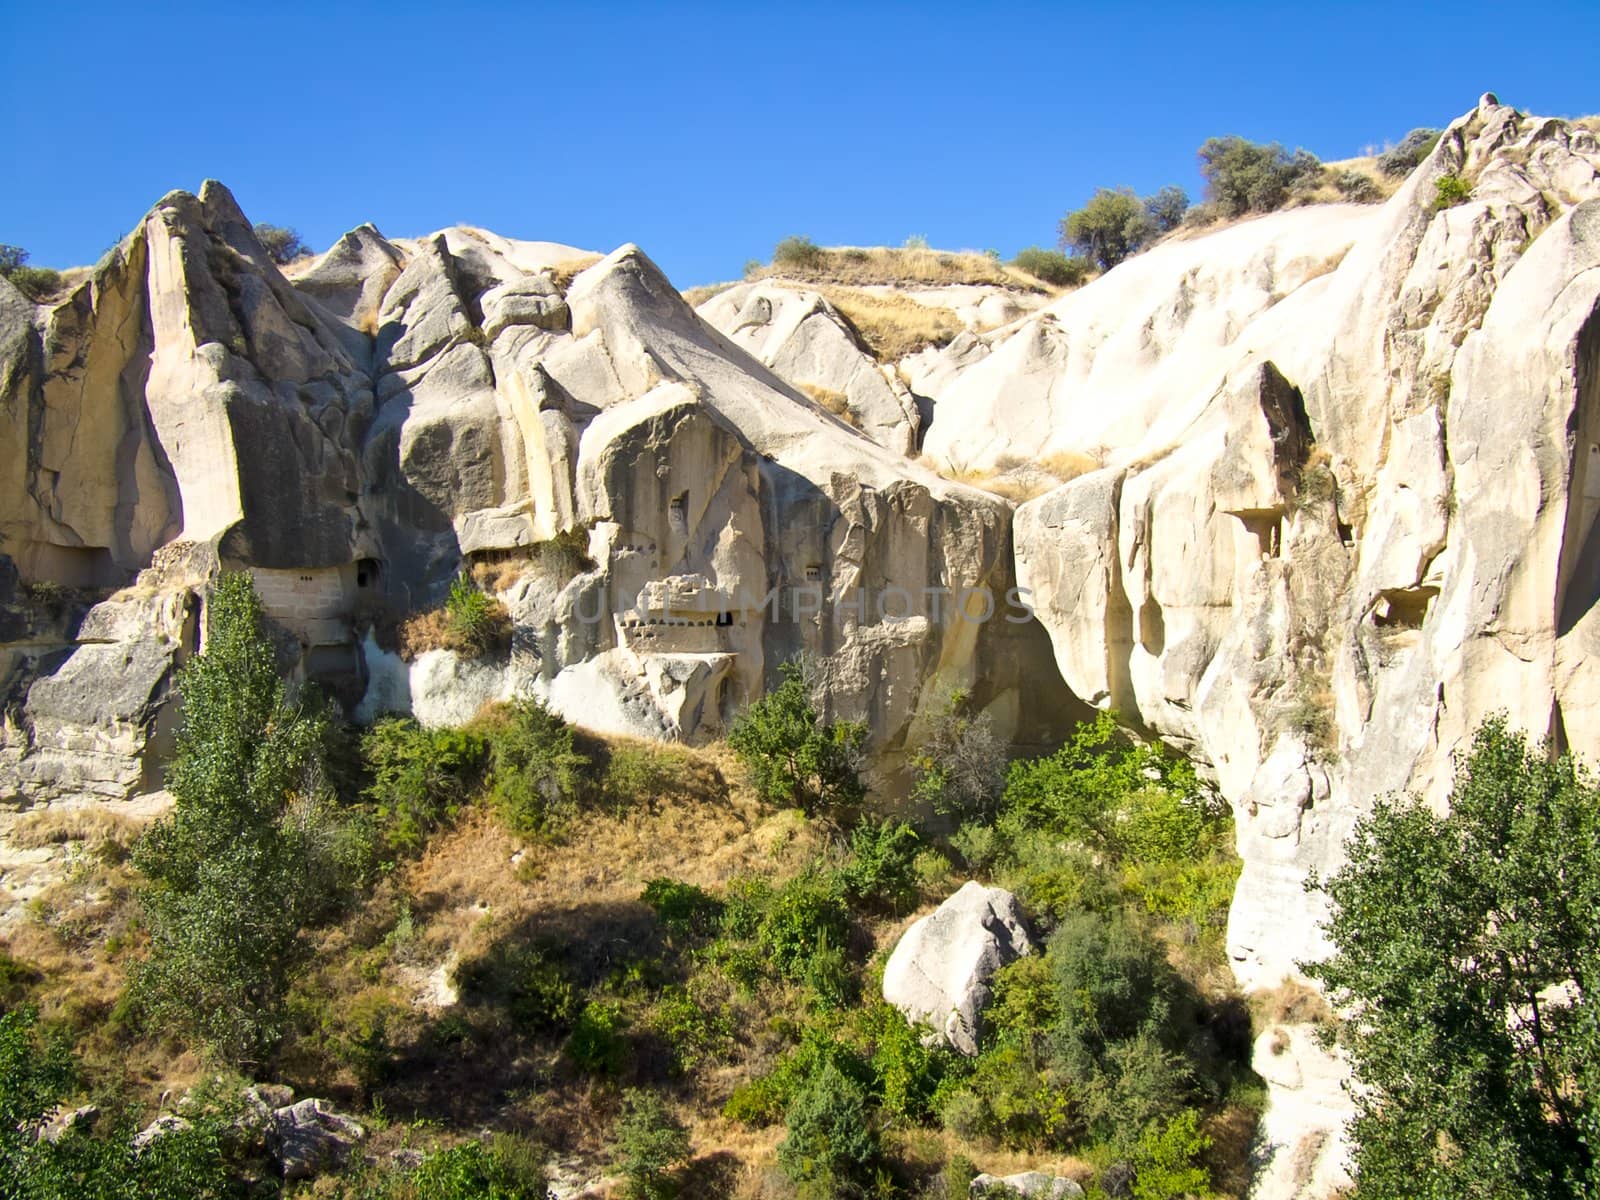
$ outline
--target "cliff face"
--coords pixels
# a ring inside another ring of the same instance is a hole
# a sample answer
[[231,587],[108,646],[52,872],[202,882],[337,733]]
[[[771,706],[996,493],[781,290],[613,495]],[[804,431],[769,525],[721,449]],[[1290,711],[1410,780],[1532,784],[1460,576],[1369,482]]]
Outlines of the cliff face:
[[[834,712],[868,720],[891,765],[920,711],[964,685],[1015,735],[1038,743],[1064,727],[1071,705],[1037,625],[977,619],[1015,586],[1007,504],[921,468],[849,427],[703,322],[641,251],[629,245],[606,257],[464,229],[396,243],[363,226],[288,279],[263,250],[228,192],[209,182],[198,195],[170,194],[68,299],[37,309],[0,283],[5,468],[0,528],[13,579],[0,689],[9,697],[0,738],[0,795],[28,802],[87,790],[116,796],[141,785],[146,743],[173,665],[194,645],[186,598],[220,570],[249,567],[299,672],[327,683],[363,717],[396,707],[438,720],[468,717],[485,700],[533,690],[575,719],[610,730],[685,738],[713,732],[797,652],[817,654]],[[457,571],[480,561],[500,566],[517,631],[510,660],[481,665],[439,650],[406,668],[364,633],[376,620],[436,603]],[[125,654],[138,683],[110,709],[52,702],[62,680],[103,673],[90,659]],[[45,629],[26,601],[43,582],[116,592],[74,633],[71,619]]]
[[[977,347],[952,347],[928,445],[952,464],[1009,454],[1075,453],[1100,466],[1016,512],[1018,578],[1034,590],[1064,677],[1077,696],[1117,711],[1208,764],[1236,811],[1244,869],[1230,918],[1229,952],[1246,987],[1272,987],[1321,950],[1318,900],[1302,888],[1309,871],[1335,866],[1353,822],[1382,793],[1415,790],[1440,803],[1451,785],[1451,758],[1485,715],[1502,709],[1529,731],[1592,754],[1599,738],[1593,660],[1600,559],[1600,423],[1600,153],[1591,134],[1488,102],[1450,127],[1429,159],[1382,208],[1309,208],[1266,217],[1193,241],[1167,243]],[[1264,1064],[1278,1111],[1333,1130],[1342,1114],[1337,1081],[1313,1045],[1293,1042],[1299,1065]],[[1473,184],[1471,200],[1438,210],[1435,180],[1450,173]]]
[[[635,246],[597,258],[468,229],[391,242],[367,225],[286,277],[221,186],[171,195],[64,301],[38,309],[0,281],[0,800],[128,795],[148,785],[171,668],[194,646],[197,598],[218,570],[251,567],[301,673],[328,681],[360,716],[405,707],[430,720],[464,719],[484,700],[532,689],[575,719],[616,730],[686,738],[713,731],[798,650],[817,653],[833,710],[869,720],[891,766],[924,711],[961,683],[1020,740],[1045,740],[1086,704],[1108,708],[1197,758],[1236,808],[1244,870],[1230,921],[1229,950],[1244,985],[1269,989],[1321,950],[1306,874],[1335,865],[1348,829],[1379,793],[1409,789],[1444,798],[1454,752],[1491,711],[1590,754],[1600,733],[1600,616],[1600,152],[1591,133],[1487,101],[1448,129],[1431,156],[1385,205],[1300,208],[1165,243],[1042,309],[882,370],[820,296],[763,283],[724,292],[695,313]],[[1260,1068],[1274,1090],[1264,1196],[1338,1182],[1339,1067],[1292,1029]],[[440,650],[403,665],[367,631],[374,615],[432,604],[464,562],[504,562],[517,640],[508,662],[472,664]],[[1019,508],[941,477],[904,456],[918,444],[951,473],[1022,459],[1075,463],[1080,476]],[[87,612],[39,585],[120,590]],[[1006,622],[1006,590],[1031,588],[1039,623]],[[1435,182],[1448,173],[1473,185],[1466,203],[1438,209]],[[801,387],[841,395],[866,433],[839,421]]]

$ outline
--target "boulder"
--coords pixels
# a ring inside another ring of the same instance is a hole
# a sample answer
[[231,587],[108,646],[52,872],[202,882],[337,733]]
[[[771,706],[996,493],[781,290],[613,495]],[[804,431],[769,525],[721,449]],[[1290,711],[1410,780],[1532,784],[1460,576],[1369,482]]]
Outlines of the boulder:
[[990,979],[998,969],[1033,949],[1016,899],[1010,892],[969,881],[931,914],[913,923],[897,944],[884,970],[882,996],[915,1023],[930,1024],[935,1035],[966,1055],[977,1054],[981,1029],[981,1014],[990,996]]
[[336,1112],[324,1100],[309,1098],[276,1110],[273,1114],[276,1153],[285,1179],[305,1179],[324,1171],[341,1167],[352,1151],[366,1136],[366,1130],[351,1117]]
[[973,1200],[1007,1200],[1014,1197],[1023,1200],[1065,1200],[1085,1195],[1082,1187],[1073,1180],[1038,1171],[1029,1171],[1000,1177],[985,1172],[974,1178],[969,1187],[969,1197]]
[[187,1119],[173,1114],[164,1114],[159,1116],[142,1130],[135,1134],[131,1144],[136,1152],[141,1151],[155,1141],[170,1134],[189,1130],[193,1126]]

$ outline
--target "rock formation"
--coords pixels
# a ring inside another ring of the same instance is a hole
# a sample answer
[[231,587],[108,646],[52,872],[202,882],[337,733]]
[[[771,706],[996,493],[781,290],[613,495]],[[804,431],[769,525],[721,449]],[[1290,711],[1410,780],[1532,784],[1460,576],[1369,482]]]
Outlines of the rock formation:
[[[38,307],[0,280],[0,803],[129,796],[157,785],[172,670],[194,649],[206,585],[222,570],[251,569],[297,673],[324,682],[360,717],[407,708],[427,720],[461,720],[485,700],[534,691],[575,719],[609,729],[688,739],[713,733],[797,651],[817,654],[829,714],[868,719],[889,770],[924,714],[959,683],[1023,742],[1058,734],[1081,700],[1193,755],[1235,807],[1244,869],[1231,916],[1228,951],[1245,986],[1269,989],[1322,949],[1307,873],[1335,865],[1352,822],[1385,791],[1447,795],[1453,754],[1489,712],[1592,755],[1600,729],[1600,384],[1600,146],[1584,127],[1523,114],[1486,95],[1385,204],[1310,206],[1177,236],[1032,314],[973,298],[968,332],[883,371],[821,296],[768,281],[727,290],[694,312],[636,246],[604,256],[462,228],[404,241],[362,225],[317,259],[281,271],[221,185],[168,195],[66,298]],[[1291,1159],[1331,1185],[1339,1173],[1337,1068],[1292,1027],[1264,1071],[1274,1094],[1263,1195],[1292,1194]],[[402,662],[384,635],[393,618],[436,604],[459,569],[494,565],[516,629],[509,658],[473,663],[441,649]],[[917,446],[951,475],[1027,460],[1071,481],[1015,509],[906,458]],[[1008,589],[1030,588],[1039,624],[1002,620]],[[1441,208],[1436,183],[1447,174],[1471,185],[1467,201]],[[815,397],[839,397],[855,429]]]
[[[1593,755],[1599,730],[1593,658],[1600,592],[1600,320],[1600,150],[1589,131],[1487,101],[1448,128],[1430,157],[1385,205],[1294,209],[1155,248],[1002,334],[951,349],[925,372],[937,385],[928,451],[955,467],[1006,455],[1080,454],[1095,469],[1017,510],[1016,559],[1073,693],[1180,747],[1209,769],[1236,811],[1244,869],[1230,917],[1229,952],[1246,987],[1270,988],[1322,951],[1317,898],[1302,889],[1309,870],[1335,866],[1352,823],[1382,793],[1416,790],[1439,803],[1451,784],[1451,758],[1486,714],[1505,709],[1517,725]],[[1339,1155],[1337,1073],[1318,1064],[1291,1089],[1269,1071],[1275,1111],[1306,1117],[1296,1130],[1269,1119],[1268,1135]],[[1472,185],[1467,202],[1440,208],[1435,181],[1449,173]],[[1262,1186],[1261,1195],[1290,1194],[1285,1153]],[[1321,1054],[1295,1038],[1296,1057]]]
[[[0,380],[6,429],[0,501],[8,625],[1,663],[0,796],[25,802],[84,792],[126,796],[149,782],[152,734],[173,667],[194,648],[196,599],[218,571],[249,568],[298,673],[323,683],[364,718],[395,707],[432,719],[465,719],[484,701],[533,691],[584,724],[658,737],[712,734],[797,652],[818,655],[831,713],[868,720],[889,764],[920,713],[957,686],[969,687],[1005,729],[1036,743],[1060,731],[1071,709],[1037,624],[981,619],[1015,587],[1007,504],[920,467],[851,428],[702,321],[636,246],[602,258],[550,243],[515,242],[469,228],[393,243],[365,225],[289,277],[271,261],[226,189],[210,182],[196,195],[172,193],[64,301],[37,308],[0,282]],[[478,563],[498,567],[517,630],[510,660],[474,664],[442,650],[401,664],[375,634],[390,620],[439,601],[455,573]],[[905,446],[915,412],[852,343],[818,337],[827,381],[866,370],[850,393],[897,413]],[[55,584],[76,589],[74,612],[47,631],[17,595]]]

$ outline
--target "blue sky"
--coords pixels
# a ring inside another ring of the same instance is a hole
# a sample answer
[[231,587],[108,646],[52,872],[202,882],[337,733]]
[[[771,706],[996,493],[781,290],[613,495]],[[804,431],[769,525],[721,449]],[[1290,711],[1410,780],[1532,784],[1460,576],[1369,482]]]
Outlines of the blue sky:
[[1459,115],[1486,89],[1531,112],[1572,115],[1600,110],[1595,56],[1600,4],[1540,3],[1531,17],[1504,2],[1433,5],[816,4],[580,5],[283,4],[208,10],[178,5],[0,3],[0,121],[9,168],[0,191],[0,241],[25,246],[38,266],[92,262],[167,191],[221,178],[253,219],[294,226],[318,250],[363,220],[399,237],[459,222],[601,250],[636,240],[684,287],[733,277],[785,235],[802,233],[824,244],[898,244],[916,234],[941,247],[1002,250],[1053,243],[1057,218],[1104,184],[1151,190],[1170,181],[1200,192],[1193,151],[1209,135],[1236,133],[1341,158]]

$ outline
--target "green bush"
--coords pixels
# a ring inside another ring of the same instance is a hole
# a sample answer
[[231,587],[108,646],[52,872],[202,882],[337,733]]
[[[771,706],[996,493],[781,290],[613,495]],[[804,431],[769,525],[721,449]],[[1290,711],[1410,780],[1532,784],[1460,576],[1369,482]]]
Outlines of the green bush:
[[1470,199],[1472,192],[1472,184],[1456,175],[1446,173],[1435,180],[1435,198],[1433,207],[1436,212],[1461,204]]
[[8,280],[31,301],[40,302],[52,295],[60,286],[60,274],[52,269],[27,266],[28,252],[16,246],[0,244],[0,276]]
[[575,1022],[567,1044],[567,1054],[575,1066],[582,1072],[589,1075],[612,1078],[620,1074],[628,1059],[628,1042],[622,1031],[624,1023],[620,1007],[613,1003],[592,1001],[584,1005]]
[[761,922],[757,940],[774,968],[785,977],[803,982],[812,959],[821,947],[843,948],[849,938],[850,913],[837,881],[818,872],[811,872],[789,881],[773,895]]
[[480,589],[468,573],[463,572],[453,580],[445,605],[447,635],[453,648],[475,657],[485,657],[505,651],[509,645],[512,631],[509,615],[503,604]]
[[1396,145],[1378,157],[1378,165],[1384,174],[1391,177],[1401,177],[1408,174],[1433,151],[1441,135],[1440,129],[1418,128],[1411,131]]
[[500,942],[481,955],[457,965],[453,978],[465,1002],[500,1005],[517,1024],[535,1034],[561,1033],[570,1028],[583,1009],[582,993],[564,964],[539,947],[517,943]]
[[514,702],[498,719],[488,722],[484,730],[489,744],[489,794],[509,829],[527,838],[557,833],[575,813],[588,787],[589,759],[575,748],[573,729],[538,700],[530,698]]
[[1209,1200],[1212,1195],[1210,1173],[1202,1160],[1213,1144],[1211,1138],[1199,1130],[1197,1113],[1192,1109],[1181,1112],[1166,1122],[1149,1124],[1141,1135],[1134,1153],[1135,1171],[1132,1192],[1134,1200]]
[[922,844],[915,831],[905,822],[891,819],[879,822],[867,818],[852,830],[849,840],[849,856],[840,874],[847,895],[861,904],[871,907],[886,907],[897,912],[914,904],[918,893],[916,860]]
[[486,751],[485,738],[469,731],[446,728],[426,728],[409,718],[387,717],[375,723],[362,738],[361,751],[372,778],[365,795],[373,801],[387,842],[399,851],[416,852],[431,831],[453,819],[480,779]]
[[866,726],[857,722],[823,722],[810,701],[811,683],[806,667],[793,661],[782,665],[783,683],[745,709],[734,722],[728,741],[751,776],[751,781],[764,801],[797,805],[808,811],[834,816],[845,815],[860,803],[865,790],[858,774],[867,736]]
[[775,266],[811,270],[821,269],[827,262],[827,251],[813,243],[810,238],[802,236],[790,236],[781,240],[775,247],[772,261]]
[[690,1142],[686,1128],[666,1107],[655,1093],[631,1088],[624,1095],[623,1114],[618,1126],[615,1148],[616,1163],[628,1182],[630,1196],[642,1200],[660,1200],[676,1194],[669,1173],[673,1167],[689,1158]]
[[665,988],[651,1009],[648,1022],[650,1028],[667,1047],[675,1073],[687,1074],[705,1063],[723,1061],[734,1048],[734,1026],[727,1007],[691,987],[671,986]]
[[1069,256],[1058,251],[1031,245],[1019,252],[1012,261],[1012,265],[1045,283],[1058,287],[1072,287],[1083,284],[1095,266],[1087,257]]
[[543,1152],[535,1145],[508,1135],[497,1135],[487,1143],[472,1141],[430,1154],[411,1172],[408,1181],[410,1195],[420,1200],[527,1200],[546,1196],[548,1184],[543,1161]]
[[656,878],[647,882],[640,899],[652,909],[663,926],[677,936],[707,936],[715,931],[722,918],[724,906],[721,901],[695,885],[665,878]]
[[866,1092],[858,1082],[839,1070],[832,1061],[825,1061],[793,1099],[786,1117],[787,1138],[778,1147],[779,1163],[788,1178],[801,1186],[801,1196],[828,1197],[862,1196],[880,1152]]
[[1314,156],[1301,149],[1291,154],[1278,143],[1260,144],[1235,136],[1208,139],[1199,149],[1200,170],[1207,182],[1207,201],[1222,217],[1237,217],[1252,212],[1270,212],[1283,206],[1297,187],[1314,181],[1321,174],[1321,165]]
[[217,1122],[207,1113],[195,1113],[189,1129],[175,1131],[155,1140],[141,1153],[132,1148],[133,1127],[124,1120],[102,1120],[93,1133],[76,1126],[54,1141],[35,1137],[50,1115],[77,1090],[80,1075],[70,1047],[61,1036],[43,1030],[31,1008],[0,1013],[0,1197],[10,1200],[214,1200],[243,1195],[244,1188],[229,1175]]

